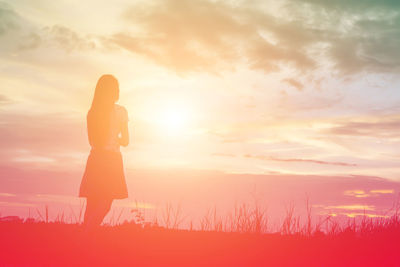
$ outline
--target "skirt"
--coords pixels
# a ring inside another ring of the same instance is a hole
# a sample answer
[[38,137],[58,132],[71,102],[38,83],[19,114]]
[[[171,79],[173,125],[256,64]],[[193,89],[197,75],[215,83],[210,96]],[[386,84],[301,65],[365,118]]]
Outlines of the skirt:
[[79,197],[95,198],[102,199],[123,199],[128,197],[128,192],[124,174],[123,164],[121,152],[117,151],[97,150],[92,149],[88,157],[86,167],[82,179],[79,192]]

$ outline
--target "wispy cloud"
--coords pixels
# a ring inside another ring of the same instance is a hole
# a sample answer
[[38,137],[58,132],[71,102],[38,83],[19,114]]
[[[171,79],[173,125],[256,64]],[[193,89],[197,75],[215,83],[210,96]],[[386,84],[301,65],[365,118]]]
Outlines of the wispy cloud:
[[85,123],[83,118],[80,120],[64,114],[55,114],[29,115],[0,113],[0,117],[3,123],[0,123],[0,144],[2,148],[0,152],[0,158],[3,164],[26,164],[27,166],[33,163],[37,163],[50,164],[69,157],[74,154],[82,152],[87,146],[87,140]]
[[10,193],[0,193],[0,197],[14,197],[17,195]]
[[43,31],[44,36],[48,41],[52,41],[60,47],[68,52],[75,50],[92,50],[98,47],[96,46],[95,36],[83,36],[69,28],[65,26],[61,25],[52,25],[54,26],[44,28]]
[[338,122],[336,125],[324,130],[324,132],[336,135],[351,136],[361,136],[384,137],[397,137],[397,133],[400,128],[400,119],[396,117],[390,116],[386,117],[382,116],[379,118],[371,118],[371,121],[356,121]]
[[334,165],[345,166],[357,166],[357,164],[341,162],[335,162],[316,160],[311,159],[291,158],[280,158],[272,156],[253,155],[249,154],[245,154],[244,157],[248,158],[252,158],[262,160],[273,161],[292,162],[306,162],[320,164]]
[[363,198],[368,197],[371,195],[367,193],[363,190],[346,190],[344,193],[345,196],[351,196],[359,198]]
[[14,202],[10,202],[0,201],[0,206],[13,207],[34,207],[37,205],[30,203]]
[[362,210],[371,211],[375,210],[375,206],[371,205],[351,204],[353,205],[345,205],[329,206],[325,206],[324,209],[328,209],[349,210]]
[[294,87],[300,91],[302,91],[304,87],[304,85],[295,79],[293,78],[287,78],[283,80],[285,82]]
[[364,190],[346,190],[344,193],[345,196],[350,196],[358,198],[361,198],[374,197],[386,194],[394,194],[395,190],[391,189],[376,189],[374,190],[369,190],[369,192]]
[[344,215],[350,218],[354,218],[358,216],[365,217],[363,216],[370,218],[387,218],[390,216],[386,215],[379,214],[365,213],[341,213]]
[[236,157],[236,155],[228,153],[213,153],[210,155],[215,156],[230,157]]
[[377,189],[373,190],[370,190],[370,193],[373,194],[378,194],[376,195],[383,194],[394,194],[395,190],[391,189]]
[[5,95],[0,94],[0,105],[3,105],[8,104],[12,102],[10,98]]

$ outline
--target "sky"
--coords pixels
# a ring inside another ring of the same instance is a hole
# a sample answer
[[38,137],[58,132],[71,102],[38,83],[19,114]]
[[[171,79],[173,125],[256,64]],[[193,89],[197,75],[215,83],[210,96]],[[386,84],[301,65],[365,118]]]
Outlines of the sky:
[[[400,2],[363,0],[333,1],[302,0],[222,1],[178,0],[148,1],[85,1],[15,0],[0,3],[0,155],[1,165],[0,214],[26,214],[26,207],[36,207],[34,200],[45,194],[56,199],[61,195],[70,197],[63,204],[76,203],[79,184],[90,148],[86,131],[86,117],[98,78],[105,73],[113,74],[120,82],[120,103],[128,110],[131,145],[121,149],[131,192],[130,201],[139,195],[146,201],[168,201],[169,194],[155,196],[139,176],[150,171],[149,179],[162,179],[169,170],[202,177],[204,183],[211,183],[209,177],[225,177],[217,180],[229,189],[234,179],[239,179],[243,185],[232,191],[220,189],[227,202],[238,196],[230,193],[255,183],[263,196],[275,188],[285,191],[285,179],[289,179],[296,189],[291,195],[315,194],[315,207],[323,209],[358,205],[345,211],[349,214],[370,208],[371,213],[389,207],[396,197],[400,180],[399,155],[400,103],[400,52]],[[334,185],[336,203],[332,203],[317,192],[328,184]],[[173,183],[181,191],[187,191],[188,183]],[[277,202],[291,198],[282,192],[281,196],[268,201]],[[310,177],[313,182],[309,187],[303,187]],[[214,203],[219,199],[209,197],[207,202]]]

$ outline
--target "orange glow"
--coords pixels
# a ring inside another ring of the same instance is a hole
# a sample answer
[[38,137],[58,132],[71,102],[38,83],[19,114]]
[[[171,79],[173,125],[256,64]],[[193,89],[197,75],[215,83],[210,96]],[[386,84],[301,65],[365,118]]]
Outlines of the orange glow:
[[327,206],[323,208],[328,209],[335,209],[352,210],[366,210],[371,211],[375,210],[375,207],[370,205],[339,205],[337,206]]
[[364,190],[346,190],[344,193],[344,195],[349,196],[353,196],[359,198],[364,198],[369,196],[371,195],[367,194]]
[[162,107],[157,111],[155,111],[156,115],[154,121],[155,124],[157,124],[161,132],[170,135],[181,135],[187,133],[188,127],[188,123],[191,118],[190,115],[190,111],[187,107],[174,105],[166,105]]
[[[338,257],[352,267],[352,252],[360,252],[360,257],[383,254],[391,249],[397,253],[395,245],[376,245],[374,235],[367,236],[371,243],[360,241],[358,234],[376,226],[378,236],[383,228],[389,237],[381,236],[380,241],[400,236],[400,100],[400,1],[236,0],[129,0],[116,1],[74,0],[0,1],[0,236],[9,235],[0,242],[0,266],[2,266],[2,248],[10,248],[19,253],[15,258],[26,262],[37,253],[41,258],[61,256],[68,263],[76,258],[72,250],[81,245],[94,255],[115,257],[103,265],[124,266],[138,254],[139,261],[130,265],[143,266],[141,260],[154,259],[154,265],[265,266],[286,266],[269,260],[275,257],[286,260],[307,256],[323,262],[314,266],[327,266]],[[103,233],[79,240],[81,233],[96,233],[96,229],[116,230],[116,235]],[[260,240],[245,237],[231,237],[222,232],[252,233]],[[31,224],[1,226],[11,220],[22,221],[15,216],[28,219]],[[126,251],[126,258],[118,262],[118,251]],[[45,221],[42,232],[38,226],[34,220]],[[340,252],[329,250],[338,241]],[[350,229],[353,223],[360,222],[360,229]],[[59,235],[46,226],[62,229]],[[109,254],[103,251],[102,243],[110,247]],[[41,241],[49,252],[34,244]],[[302,266],[301,260],[288,266]],[[11,232],[21,239],[11,239]],[[254,202],[256,209],[247,208]],[[390,266],[383,261],[379,266]],[[287,253],[292,247],[294,255]]]

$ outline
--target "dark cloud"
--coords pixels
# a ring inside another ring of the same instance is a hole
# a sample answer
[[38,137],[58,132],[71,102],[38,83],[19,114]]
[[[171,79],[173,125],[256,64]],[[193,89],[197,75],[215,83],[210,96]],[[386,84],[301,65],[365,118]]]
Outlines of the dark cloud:
[[[400,31],[396,30],[397,33],[388,28],[384,28],[377,30],[369,30],[365,29],[361,30],[355,29],[353,30],[360,32],[369,32],[371,36],[347,36],[336,39],[329,51],[329,56],[333,61],[337,70],[345,74],[354,74],[362,71],[377,72],[397,72],[400,68],[400,56],[396,51],[400,44]],[[386,33],[383,31],[389,31]]]
[[35,24],[23,17],[11,7],[8,5],[0,2],[0,44],[1,54],[7,55],[24,50],[28,50],[38,48],[42,43],[42,37],[39,28],[34,25]]
[[[356,12],[354,11],[363,12],[367,10],[374,9],[391,10],[395,10],[400,7],[400,2],[396,0],[382,0],[378,1],[372,0],[337,0],[333,1],[311,0],[302,0],[301,3],[307,3],[319,6],[323,8],[331,11],[333,9],[345,11],[349,11]],[[291,0],[294,1],[299,2],[301,1]]]
[[[268,72],[278,71],[284,66],[289,66],[299,72],[306,72],[318,67],[333,66],[338,74],[355,74],[363,71],[382,72],[397,72],[400,64],[400,56],[397,52],[400,42],[399,25],[399,14],[392,11],[400,4],[392,1],[365,1],[316,1],[310,0],[286,2],[287,11],[292,14],[287,17],[279,17],[275,14],[264,12],[252,2],[241,5],[218,1],[189,1],[167,0],[137,5],[129,9],[123,14],[123,18],[130,22],[136,33],[121,32],[111,36],[110,41],[132,52],[144,55],[159,64],[179,72],[192,71],[201,71],[218,72],[224,68],[234,68],[239,62],[245,62],[252,68]],[[376,17],[366,16],[366,11],[375,9],[379,9],[381,15]],[[327,58],[332,62],[325,66],[322,58]],[[385,12],[393,16],[384,16]]]
[[16,12],[10,7],[6,4],[4,3],[0,3],[0,36],[10,31],[16,30],[16,29],[20,28],[20,18]]
[[[400,1],[375,1],[371,0],[361,1],[352,0],[348,1],[343,0],[333,1],[304,0],[299,1],[288,0],[288,5],[295,9],[306,10],[311,18],[315,18],[314,23],[321,23],[321,25],[329,25],[322,28],[326,34],[321,41],[329,45],[325,48],[324,52],[329,57],[337,71],[342,74],[353,74],[361,72],[398,72],[400,69],[400,55],[396,51],[400,44],[400,14],[399,9],[400,5]],[[299,11],[293,12],[298,15]]]
[[[309,69],[315,65],[313,60],[307,55],[305,47],[314,37],[295,23],[284,23],[250,5],[244,6],[232,6],[225,2],[167,0],[144,5],[135,6],[126,11],[123,16],[133,26],[139,29],[140,34],[118,33],[111,38],[112,42],[130,51],[144,55],[158,63],[180,72],[189,71],[205,71],[218,72],[221,68],[232,68],[237,62],[246,61],[252,68],[267,71],[278,71],[282,64],[291,65],[300,69]],[[266,31],[278,37],[278,43],[273,42],[262,35],[262,31]]]

